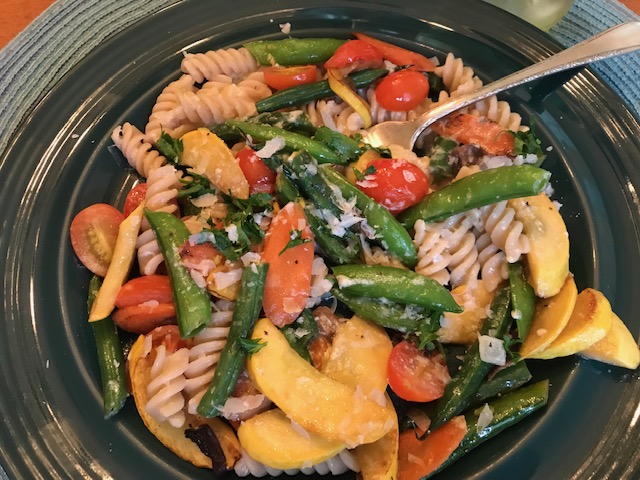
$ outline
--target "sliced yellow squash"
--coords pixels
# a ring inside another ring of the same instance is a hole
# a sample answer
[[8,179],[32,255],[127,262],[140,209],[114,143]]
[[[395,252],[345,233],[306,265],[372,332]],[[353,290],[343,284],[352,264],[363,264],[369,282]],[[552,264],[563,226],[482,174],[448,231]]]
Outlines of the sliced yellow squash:
[[541,298],[548,298],[557,294],[564,284],[569,271],[569,239],[565,223],[557,209],[546,194],[542,193],[536,196],[513,199],[508,201],[509,205],[516,210],[516,219],[523,223],[523,231],[530,243],[530,250],[526,257],[528,268],[529,282],[533,287],[537,296]]
[[612,322],[611,327],[604,338],[586,349],[579,352],[579,356],[630,369],[636,369],[640,364],[640,351],[636,340],[621,319],[614,313],[612,313]]
[[564,287],[553,297],[539,300],[537,303],[531,328],[519,352],[523,358],[528,358],[532,357],[546,348],[557,338],[568,323],[575,306],[578,292],[573,276],[569,275],[565,280]]
[[476,341],[483,322],[487,315],[487,309],[490,305],[495,293],[487,291],[482,282],[477,282],[477,286],[473,289],[466,285],[461,285],[453,289],[451,293],[457,304],[463,306],[464,312],[457,314],[449,312],[445,312],[441,323],[441,327],[438,332],[439,340],[444,343],[452,343],[456,344],[469,345]]

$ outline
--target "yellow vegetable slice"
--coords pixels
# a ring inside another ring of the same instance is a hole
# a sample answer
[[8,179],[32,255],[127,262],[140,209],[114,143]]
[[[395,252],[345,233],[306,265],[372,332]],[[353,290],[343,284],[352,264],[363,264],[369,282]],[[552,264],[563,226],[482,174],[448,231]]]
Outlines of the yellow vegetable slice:
[[529,358],[548,359],[575,354],[603,339],[611,327],[611,322],[613,313],[609,302],[602,293],[591,288],[587,288],[578,294],[575,306],[567,324],[554,341],[543,349],[529,356]]
[[115,299],[120,289],[125,282],[129,274],[135,255],[137,238],[144,213],[145,202],[144,201],[120,224],[116,242],[112,258],[102,285],[94,301],[89,317],[89,322],[99,321],[109,316],[115,307]]
[[578,292],[573,276],[569,275],[566,279],[563,287],[556,295],[550,298],[538,300],[531,328],[528,335],[520,349],[520,353],[523,358],[529,358],[548,347],[558,336],[567,324],[575,306]]
[[509,205],[516,210],[516,219],[523,223],[523,231],[530,243],[530,250],[526,257],[529,275],[529,282],[533,287],[537,296],[541,298],[548,298],[557,294],[564,284],[569,271],[569,239],[565,223],[557,209],[546,194],[542,193],[540,195],[509,200]]
[[355,388],[360,388],[367,397],[372,394],[381,400],[387,387],[387,365],[389,356],[393,347],[388,335],[384,329],[366,320],[355,316],[339,326],[333,339],[331,348],[326,361],[322,369],[322,373],[343,384]]
[[463,306],[464,312],[457,314],[445,311],[438,334],[439,340],[443,343],[452,343],[456,344],[469,345],[476,341],[483,322],[487,315],[487,309],[490,305],[495,293],[487,291],[482,282],[477,282],[476,288],[471,288],[467,285],[461,285],[453,289],[451,293],[457,304]]
[[187,133],[181,139],[183,146],[183,151],[181,157],[181,164],[192,167],[194,172],[204,176],[216,187],[222,192],[240,199],[248,199],[250,190],[249,184],[238,162],[231,151],[219,137],[206,128],[201,128]]
[[213,468],[211,458],[203,454],[197,445],[185,436],[185,430],[206,424],[211,428],[217,439],[225,456],[226,465],[216,465],[216,470],[231,470],[241,455],[240,445],[232,429],[227,424],[216,418],[206,419],[202,417],[186,414],[185,426],[181,428],[172,427],[168,422],[159,422],[146,412],[146,407],[148,400],[147,389],[154,357],[153,352],[145,353],[145,336],[141,335],[133,345],[128,356],[128,366],[132,392],[138,412],[148,430],[164,445],[181,458],[200,468]]
[[[397,480],[399,440],[399,429],[396,415],[394,428],[383,437],[377,441],[372,443],[359,446],[353,450],[355,456],[361,469],[360,474],[363,480]],[[391,400],[387,395],[387,403],[392,406]]]
[[603,339],[579,353],[580,356],[617,366],[635,370],[640,364],[640,350],[635,339],[629,330],[619,317],[614,313],[612,313],[612,326]]
[[257,415],[242,423],[238,429],[238,436],[240,443],[250,457],[257,461],[276,469],[299,469],[320,463],[334,456],[346,447],[342,441],[330,440],[309,432],[305,432],[302,428],[293,426],[291,420],[279,409],[273,409]]
[[267,344],[248,358],[247,369],[252,379],[261,392],[273,401],[290,418],[306,430],[331,440],[339,440],[349,446],[353,446],[376,441],[393,428],[395,412],[367,398],[360,392],[353,388],[342,384],[318,371],[295,352],[280,331],[267,319],[259,319],[252,333],[252,339]]
[[329,68],[327,71],[327,80],[332,91],[359,114],[363,121],[363,128],[366,129],[372,126],[372,119],[369,105],[348,85],[338,69]]

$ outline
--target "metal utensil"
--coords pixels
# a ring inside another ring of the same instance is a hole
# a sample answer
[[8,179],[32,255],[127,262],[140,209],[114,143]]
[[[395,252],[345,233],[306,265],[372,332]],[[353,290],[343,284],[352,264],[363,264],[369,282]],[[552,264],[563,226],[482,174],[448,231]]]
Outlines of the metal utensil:
[[363,140],[375,146],[388,145],[399,145],[411,150],[417,138],[431,124],[447,115],[495,94],[538,78],[603,59],[634,51],[640,48],[640,22],[629,22],[611,28],[603,32],[532,65],[491,83],[474,92],[460,96],[434,108],[411,121],[389,121],[380,123],[370,128]]

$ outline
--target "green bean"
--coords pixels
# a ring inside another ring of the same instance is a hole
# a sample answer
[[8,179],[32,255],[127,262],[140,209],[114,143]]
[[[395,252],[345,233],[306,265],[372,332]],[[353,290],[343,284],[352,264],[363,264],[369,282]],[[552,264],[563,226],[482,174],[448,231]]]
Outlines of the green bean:
[[421,320],[427,317],[417,309],[413,309],[405,305],[379,299],[350,294],[338,288],[334,288],[330,291],[336,299],[343,303],[359,317],[366,319],[383,327],[395,330],[404,333],[410,333],[416,331]]
[[342,158],[346,158],[350,162],[357,161],[360,156],[365,150],[361,147],[357,141],[348,136],[324,126],[320,126],[316,131],[314,137],[317,140],[327,145],[339,154]]
[[527,366],[525,361],[518,361],[498,370],[491,378],[487,378],[480,386],[476,392],[470,399],[469,406],[476,406],[490,399],[520,387],[524,385],[531,380],[532,376]]
[[404,211],[398,216],[398,220],[408,228],[412,228],[416,221],[421,219],[428,223],[442,220],[455,214],[508,199],[536,195],[542,192],[548,184],[551,172],[529,165],[508,166],[491,169],[475,173],[456,181],[441,189],[429,194],[418,204]]
[[444,463],[436,470],[424,478],[429,478],[455,462],[467,453],[485,441],[493,437],[507,428],[517,423],[546,405],[548,400],[549,386],[548,380],[544,380],[534,384],[520,388],[488,403],[493,416],[485,427],[478,431],[478,421],[480,413],[483,407],[478,408],[466,414],[467,432],[459,445]]
[[284,129],[285,130],[299,133],[312,135],[316,132],[316,128],[312,123],[308,115],[300,110],[293,112],[265,112],[247,118],[246,120],[252,123],[261,124],[265,124]]
[[307,203],[304,208],[306,217],[309,225],[314,235],[315,242],[320,246],[330,264],[337,265],[352,263],[359,260],[361,251],[361,246],[356,235],[349,231],[341,238],[332,234],[325,222],[320,219],[316,214],[318,210],[313,204]]
[[278,171],[276,175],[275,189],[276,196],[281,205],[285,205],[290,202],[297,200],[300,195],[298,190],[294,183],[285,175],[283,171]]
[[[259,113],[273,111],[300,105],[320,99],[334,96],[335,94],[330,87],[327,79],[310,84],[297,86],[282,90],[266,98],[256,102],[256,108]],[[362,88],[368,86],[378,79],[388,75],[387,69],[368,69],[353,73],[348,76],[356,88]]]
[[416,305],[430,310],[447,311],[457,313],[462,312],[462,308],[457,304],[448,290],[433,279],[405,269],[375,265],[344,265],[333,267],[339,289],[349,294],[358,295],[374,298],[384,298],[391,301],[403,304]]
[[248,339],[261,310],[268,264],[253,264],[243,269],[238,298],[233,313],[230,328],[225,345],[220,355],[210,386],[197,407],[197,412],[204,417],[212,417],[217,416],[232,392],[245,365],[247,352],[241,341]]
[[[96,349],[101,377],[103,397],[103,410],[105,419],[109,418],[119,412],[124,405],[128,395],[126,383],[125,362],[122,347],[118,335],[117,328],[111,318],[107,318],[91,323],[96,345]],[[90,282],[87,305],[89,313],[102,281],[98,276],[93,276]]]
[[[493,366],[483,361],[480,356],[479,343],[477,339],[471,346],[465,355],[460,369],[446,386],[443,396],[439,399],[431,425],[434,428],[449,420],[462,411],[468,403],[469,399],[474,395]],[[508,286],[498,291],[491,305],[491,313],[484,322],[480,333],[501,339],[506,332],[511,322],[510,309],[510,294]]]
[[342,159],[339,155],[326,145],[313,139],[294,132],[289,132],[281,128],[266,125],[254,124],[250,122],[237,120],[227,120],[226,124],[239,129],[246,134],[251,136],[255,140],[266,141],[278,137],[283,139],[288,150],[306,150],[312,155],[321,163],[326,163],[341,164],[346,163],[346,159]]
[[183,222],[175,216],[165,212],[152,212],[147,210],[145,214],[155,234],[161,249],[170,280],[178,324],[182,338],[189,338],[196,334],[211,321],[211,304],[208,292],[197,285],[181,261],[179,250],[188,240],[189,232]]
[[509,264],[509,280],[511,295],[512,308],[516,322],[517,330],[519,339],[524,341],[530,329],[532,323],[536,305],[536,299],[533,287],[528,282],[522,265],[518,263]]
[[265,66],[276,64],[283,66],[288,66],[312,64],[323,62],[329,59],[338,47],[343,44],[346,40],[330,38],[306,38],[302,39],[294,38],[288,38],[279,40],[261,40],[248,42],[243,45],[253,55],[260,65]]
[[319,168],[320,175],[329,185],[336,185],[345,199],[356,198],[356,206],[360,209],[368,224],[374,230],[376,240],[380,242],[383,248],[400,259],[406,266],[413,268],[417,262],[417,253],[411,237],[407,231],[388,210],[349,182],[346,178],[328,166],[324,165]]

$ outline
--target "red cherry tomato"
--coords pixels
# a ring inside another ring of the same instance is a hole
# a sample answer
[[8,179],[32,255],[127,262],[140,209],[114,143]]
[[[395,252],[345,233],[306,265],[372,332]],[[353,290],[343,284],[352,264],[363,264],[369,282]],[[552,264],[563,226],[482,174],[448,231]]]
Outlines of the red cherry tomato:
[[147,183],[139,183],[130,190],[126,197],[123,209],[124,216],[127,217],[145,200],[147,189]]
[[251,147],[247,146],[238,152],[237,157],[239,161],[240,167],[244,174],[250,186],[250,194],[259,193],[273,193],[275,189],[276,172],[272,170],[263,162],[261,158],[256,155],[254,150]]
[[147,334],[157,327],[162,326],[176,324],[176,313],[173,303],[160,303],[156,305],[134,305],[118,309],[111,316],[115,324],[123,330],[131,333],[140,334]]
[[379,67],[384,63],[381,55],[375,47],[368,43],[361,40],[349,40],[336,49],[332,57],[324,63],[325,68],[342,69],[349,66],[349,71],[367,68]]
[[265,82],[272,88],[276,90],[280,90],[296,86],[315,82],[317,77],[317,67],[314,65],[307,65],[305,66],[284,67],[276,66],[272,66],[265,69],[264,74]]
[[74,218],[70,226],[70,237],[73,250],[83,265],[96,275],[104,277],[110,264],[117,237],[120,224],[124,219],[124,215],[111,205],[105,204],[94,204],[80,211]]
[[[427,194],[429,187],[428,178],[420,168],[408,161],[396,159],[377,159],[370,163],[368,169],[364,171],[365,176],[364,180],[356,180],[356,186],[362,191],[388,209],[391,213],[396,214],[417,203]],[[367,170],[372,167],[373,173],[369,174]]]
[[378,102],[383,108],[392,111],[407,111],[411,110],[420,104],[427,96],[429,92],[429,83],[427,78],[419,71],[405,69],[397,71],[391,73],[383,79],[375,89],[375,95]]
[[393,348],[388,361],[387,373],[389,384],[394,393],[404,400],[418,402],[428,402],[440,398],[443,394],[446,385],[451,379],[443,356],[439,353],[428,355],[424,354],[412,343],[408,341],[402,341]]
[[159,303],[172,303],[172,290],[169,277],[166,275],[148,275],[131,279],[120,288],[115,301],[115,306],[121,308],[138,305],[143,303],[155,301]]

